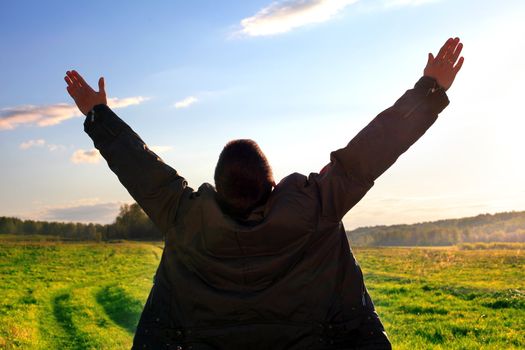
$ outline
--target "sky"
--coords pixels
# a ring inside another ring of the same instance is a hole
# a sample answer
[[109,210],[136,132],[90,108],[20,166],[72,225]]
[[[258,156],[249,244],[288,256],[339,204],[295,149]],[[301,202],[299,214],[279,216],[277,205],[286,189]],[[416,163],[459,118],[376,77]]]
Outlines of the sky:
[[390,106],[422,76],[428,53],[436,53],[447,38],[459,36],[464,44],[465,63],[448,93],[451,102],[428,132],[379,179],[369,193],[343,220],[347,229],[363,226],[418,222],[515,210],[525,210],[525,164],[523,160],[525,119],[522,105],[525,76],[525,25],[525,2],[518,0],[495,1],[453,0],[369,0],[133,1],[0,1],[0,216],[15,216],[26,219],[111,223],[122,204],[134,201],[106,165],[83,130],[83,118],[66,92],[63,77],[67,70],[77,69],[94,88],[99,77],[104,75],[110,106],[169,164],[196,190],[203,182],[213,183],[213,172],[220,151],[227,141],[238,138],[251,138],[258,142],[270,161],[277,181],[294,172],[305,174],[318,171],[329,162],[329,153],[344,146],[376,115]]

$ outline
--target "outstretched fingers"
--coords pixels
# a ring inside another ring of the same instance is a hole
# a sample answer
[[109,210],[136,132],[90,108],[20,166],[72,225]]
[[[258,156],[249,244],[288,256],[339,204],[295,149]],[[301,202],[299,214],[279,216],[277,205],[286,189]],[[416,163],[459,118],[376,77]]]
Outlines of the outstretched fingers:
[[65,82],[66,82],[68,87],[74,86],[73,85],[73,81],[66,75],[64,78]]
[[71,72],[71,77],[82,87],[87,85],[85,81],[79,73],[74,70],[72,71]]
[[90,92],[94,90],[89,86],[89,85],[77,71],[73,70],[66,73],[73,83],[75,87],[79,88],[82,92]]
[[77,83],[78,83],[77,79],[74,76],[72,72],[73,71],[68,71],[67,70],[66,75],[69,77],[72,82],[76,84]]
[[449,38],[441,48],[435,57],[431,54],[428,55],[428,61],[424,71],[425,75],[435,79],[438,84],[446,90],[448,90],[454,81],[456,75],[463,65],[464,59],[461,55],[463,45],[458,37],[453,38]]
[[75,86],[77,85],[77,81],[74,77],[71,71],[67,71],[66,73],[66,77],[64,78],[66,82],[67,84],[68,82],[68,86]]
[[68,84],[68,86],[72,86],[71,87],[79,92],[84,87],[72,71],[68,71],[67,70],[65,79]]
[[443,61],[449,63],[455,63],[451,61],[457,46],[459,43],[459,38],[456,37],[449,43],[443,57]]
[[455,64],[459,57],[461,53],[463,46],[463,44],[459,42],[458,42],[457,46],[456,46],[454,51],[450,58],[450,61]]
[[456,74],[457,74],[461,68],[464,62],[464,57],[461,57],[456,65],[455,65],[453,69],[455,75]]
[[446,54],[449,49],[450,45],[452,44],[454,40],[453,38],[449,38],[441,48],[437,55],[436,54],[436,59],[441,60],[443,60]]
[[[76,81],[73,81],[69,75],[65,75],[64,79],[67,85],[66,89],[72,98],[76,99],[79,95],[78,87],[77,86],[75,82]],[[68,74],[69,72],[65,73]]]

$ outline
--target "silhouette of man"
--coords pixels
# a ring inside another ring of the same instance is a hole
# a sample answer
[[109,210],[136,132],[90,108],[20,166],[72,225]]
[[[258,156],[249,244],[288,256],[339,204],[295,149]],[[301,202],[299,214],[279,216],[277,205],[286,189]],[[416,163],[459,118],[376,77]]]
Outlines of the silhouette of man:
[[375,180],[431,126],[449,102],[445,92],[452,84],[463,63],[463,57],[459,58],[462,47],[459,38],[450,38],[435,57],[429,54],[424,76],[391,107],[381,113],[343,148],[331,153],[330,162],[321,172],[306,176],[295,173],[275,184],[270,165],[256,143],[250,140],[234,140],[224,147],[215,170],[215,186],[205,183],[196,191],[189,187],[183,177],[154,154],[134,131],[108,108],[103,78],[99,78],[99,92],[94,91],[76,71],[66,72],[67,90],[85,117],[84,128],[119,180],[164,234],[165,248],[135,334],[133,349],[390,349],[390,344],[364,283],[362,272],[350,249],[341,219],[372,187]]

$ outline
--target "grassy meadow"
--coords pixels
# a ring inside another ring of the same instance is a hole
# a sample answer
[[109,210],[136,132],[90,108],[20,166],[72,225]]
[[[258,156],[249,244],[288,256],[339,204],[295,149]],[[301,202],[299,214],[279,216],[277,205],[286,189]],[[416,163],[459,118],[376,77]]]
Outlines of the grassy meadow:
[[358,248],[354,252],[363,269],[367,286],[395,349],[525,349],[525,258],[524,251],[519,249],[497,250],[461,250],[453,248]]
[[[63,243],[50,241],[28,242],[5,239],[0,243],[0,349],[121,349],[130,348],[135,326],[152,284],[152,279],[162,253],[162,243]],[[462,250],[453,248],[355,248],[354,252],[363,269],[368,288],[391,339],[395,349],[525,349],[525,299],[524,267],[525,257],[521,249]]]
[[162,243],[123,243],[113,244],[41,242],[37,243],[5,242],[0,245],[0,349],[130,349],[136,323],[152,284],[152,279],[162,253]]

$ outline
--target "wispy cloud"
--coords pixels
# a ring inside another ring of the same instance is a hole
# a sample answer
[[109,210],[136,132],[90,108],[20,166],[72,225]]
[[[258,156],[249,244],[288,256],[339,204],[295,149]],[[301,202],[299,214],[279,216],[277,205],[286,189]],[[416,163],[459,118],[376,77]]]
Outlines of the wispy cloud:
[[101,158],[101,156],[98,150],[94,149],[88,150],[79,149],[75,151],[71,157],[71,161],[76,164],[80,164],[85,163],[94,164],[99,162]]
[[[50,126],[59,124],[64,121],[82,115],[77,107],[72,104],[61,103],[52,105],[42,106],[26,105],[11,107],[0,109],[0,130],[12,130],[22,125],[26,125],[42,127]],[[112,98],[108,99],[108,105],[112,108],[122,108],[139,104],[147,100],[147,98],[140,96],[118,99],[120,98]]]
[[264,36],[284,33],[296,28],[315,23],[319,23],[328,21],[347,6],[356,2],[359,0],[287,0],[283,1],[274,1],[268,6],[262,9],[253,16],[241,20],[241,27],[240,34],[251,36]]
[[[255,36],[267,36],[285,33],[297,28],[312,24],[325,22],[330,20],[347,7],[360,1],[361,0],[282,0],[278,1],[274,1],[267,6],[258,11],[255,15],[242,19],[240,23],[241,29],[234,34],[238,35]],[[406,6],[417,6],[438,1],[440,0],[377,0],[375,1],[369,1],[365,6],[375,10],[387,9]]]
[[64,103],[46,106],[39,106],[27,105],[5,108],[0,110],[0,130],[10,130],[22,125],[31,125],[43,127],[58,124],[65,120],[81,115],[81,114],[75,106]]
[[105,224],[113,222],[118,214],[120,206],[125,203],[119,202],[102,202],[96,198],[91,199],[83,199],[71,202],[63,205],[47,206],[33,213],[22,216],[37,220],[56,221],[92,223],[98,223]]
[[63,145],[51,144],[47,144],[47,146],[48,150],[52,152],[54,151],[61,150],[65,150],[66,148],[67,147]]
[[43,139],[39,139],[35,140],[29,140],[24,142],[19,145],[19,148],[23,150],[26,150],[33,147],[42,147],[45,145],[46,141]]
[[198,100],[197,98],[193,96],[188,96],[190,97],[187,97],[182,100],[175,103],[174,106],[177,109],[186,108],[195,103],[199,101]]
[[23,142],[19,145],[19,148],[23,150],[27,150],[31,148],[38,147],[47,147],[48,150],[52,152],[54,151],[67,149],[65,148],[67,147],[63,145],[53,144],[49,144],[43,139],[38,139],[34,140],[30,140]]
[[141,103],[146,101],[150,98],[141,96],[135,96],[137,97],[119,98],[108,98],[108,106],[113,109],[123,108],[129,106],[141,104]]

